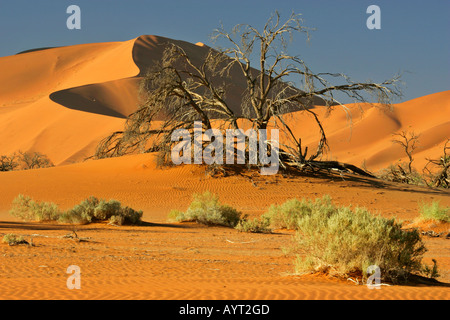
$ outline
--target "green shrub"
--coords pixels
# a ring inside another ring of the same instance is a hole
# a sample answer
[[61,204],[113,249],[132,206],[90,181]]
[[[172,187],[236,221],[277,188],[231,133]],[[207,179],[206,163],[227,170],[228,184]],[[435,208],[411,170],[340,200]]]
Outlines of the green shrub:
[[61,211],[56,204],[44,202],[38,203],[29,197],[20,195],[13,200],[12,209],[11,207],[10,214],[24,220],[31,221],[57,221],[63,223],[82,224],[110,220],[119,225],[128,224],[139,224],[143,215],[143,211],[137,211],[128,207],[122,207],[119,201],[113,200],[108,201],[91,196],[72,208],[64,212]]
[[184,212],[174,210],[169,213],[169,218],[180,222],[183,221],[194,221],[201,224],[210,225],[221,225],[231,227],[235,227],[241,219],[241,213],[235,209],[227,205],[220,204],[217,196],[207,191],[202,194],[194,194],[193,199],[188,209]]
[[121,204],[119,201],[115,200],[105,201],[107,200],[100,200],[96,205],[93,211],[93,216],[98,220],[107,220],[109,219],[121,210]]
[[293,251],[297,256],[295,263],[295,268],[297,273],[314,272],[325,272],[344,277],[355,273],[365,277],[365,272],[370,265],[376,265],[380,267],[383,279],[395,282],[402,279],[407,279],[408,275],[415,272],[419,273],[423,270],[421,260],[426,249],[417,230],[402,230],[401,224],[395,223],[394,219],[386,219],[382,217],[373,215],[364,208],[337,207],[332,204],[328,196],[314,201],[303,201],[303,206],[295,206],[302,209],[300,214],[295,211],[297,218],[295,225],[297,231],[294,240],[295,245]]
[[7,234],[3,237],[2,242],[5,243],[9,244],[10,246],[20,244],[27,244],[29,243],[25,240],[24,240],[23,236],[18,236],[14,234],[10,233],[11,234]]
[[295,230],[297,227],[297,222],[300,217],[306,214],[310,214],[314,210],[332,210],[333,206],[331,202],[331,197],[325,195],[322,199],[318,199],[315,201],[302,199],[302,200],[295,199],[291,199],[280,205],[272,205],[264,215],[264,217],[270,221],[270,226],[277,229],[282,229],[282,228]]
[[259,218],[255,218],[251,220],[249,220],[245,218],[240,220],[238,224],[237,224],[235,228],[240,231],[244,232],[259,233],[270,233],[273,231],[270,227],[270,220],[268,217],[262,216]]
[[143,215],[143,212],[139,210],[140,211],[137,211],[133,209],[128,207],[124,207],[119,210],[117,214],[111,216],[109,220],[116,218],[118,221],[115,223],[120,225],[127,224],[135,225],[140,223]]
[[430,220],[437,221],[450,222],[450,207],[441,207],[439,202],[437,201],[433,201],[430,205],[423,203],[420,206],[420,215],[419,219],[425,221]]
[[169,221],[182,222],[188,220],[185,216],[184,212],[180,211],[181,210],[177,210],[173,209],[175,210],[171,210],[168,215],[168,219]]
[[42,221],[53,221],[57,219],[61,213],[57,205],[53,203],[45,202],[38,203],[29,197],[24,195],[20,195],[14,199],[10,210],[10,214],[14,216],[23,220]]

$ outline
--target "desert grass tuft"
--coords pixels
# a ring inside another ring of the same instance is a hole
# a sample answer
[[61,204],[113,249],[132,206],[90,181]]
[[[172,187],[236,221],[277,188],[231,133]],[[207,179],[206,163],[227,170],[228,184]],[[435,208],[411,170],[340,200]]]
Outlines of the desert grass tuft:
[[426,221],[449,222],[450,222],[450,207],[442,207],[438,201],[434,201],[430,204],[423,203],[419,205],[420,214],[419,219],[419,220]]
[[239,221],[235,228],[240,231],[242,232],[257,233],[272,233],[272,230],[270,226],[270,220],[268,217],[262,216],[258,218],[248,219],[245,217]]
[[193,199],[188,209],[184,212],[176,210],[172,210],[169,214],[169,219],[181,222],[187,222],[191,221],[206,225],[218,225],[230,227],[234,227],[239,223],[242,213],[228,205],[221,204],[217,196],[208,191],[201,194],[194,194]]
[[53,203],[43,202],[39,203],[27,196],[20,195],[13,200],[10,214],[26,221],[56,221],[61,223],[82,224],[88,224],[93,222],[108,221],[118,225],[129,224],[139,224],[143,215],[143,211],[137,211],[128,207],[123,207],[119,201],[113,199],[108,201],[91,196],[72,208],[64,212],[59,209],[57,205]]
[[24,236],[18,236],[14,234],[10,233],[4,236],[2,240],[3,243],[6,243],[11,246],[21,244],[30,244],[22,237]]

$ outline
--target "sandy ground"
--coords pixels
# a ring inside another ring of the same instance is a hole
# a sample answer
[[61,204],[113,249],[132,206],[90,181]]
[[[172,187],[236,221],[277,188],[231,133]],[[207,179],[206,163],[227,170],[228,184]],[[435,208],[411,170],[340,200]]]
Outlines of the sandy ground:
[[[329,193],[337,204],[364,206],[387,217],[396,217],[409,225],[418,215],[418,201],[440,200],[443,205],[450,205],[449,192],[380,182],[353,176],[293,177],[273,176],[267,180],[255,175],[252,182],[248,177],[211,178],[205,175],[202,168],[189,166],[161,169],[156,168],[153,155],[138,155],[38,170],[10,172],[0,175],[1,197],[0,234],[13,233],[24,236],[27,241],[33,241],[33,246],[0,244],[1,274],[1,299],[274,299],[449,299],[450,287],[420,285],[412,286],[384,286],[379,290],[370,290],[366,286],[322,276],[300,276],[293,274],[293,257],[284,255],[282,248],[291,245],[292,231],[278,230],[273,234],[253,234],[222,227],[206,227],[191,223],[167,223],[167,214],[172,209],[186,209],[194,192],[209,190],[219,195],[221,201],[234,206],[251,216],[262,214],[270,204],[281,203],[290,198],[315,198]],[[21,222],[7,214],[8,206],[19,191],[39,200],[53,201],[64,208],[72,206],[90,195],[107,198],[114,198],[136,209],[143,209],[145,225],[137,227],[100,224],[77,226]],[[423,237],[428,248],[423,261],[431,265],[431,258],[437,260],[441,275],[440,282],[450,283],[450,239]],[[81,290],[68,290],[66,283],[69,276],[65,271],[71,264],[81,267]],[[82,242],[63,237],[75,231]]]

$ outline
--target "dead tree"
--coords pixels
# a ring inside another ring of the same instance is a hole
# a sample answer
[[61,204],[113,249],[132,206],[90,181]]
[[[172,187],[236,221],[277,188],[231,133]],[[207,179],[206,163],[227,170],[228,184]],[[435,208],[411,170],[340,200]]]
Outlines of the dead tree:
[[408,166],[409,173],[411,174],[413,169],[412,168],[412,162],[414,161],[413,154],[417,147],[419,136],[420,135],[417,135],[413,132],[402,131],[402,132],[394,134],[392,135],[400,137],[397,139],[393,139],[392,142],[401,145],[409,159]]
[[0,156],[0,172],[5,171],[11,171],[15,170],[18,166],[19,165],[17,160],[17,154],[13,154],[9,156],[3,155]]
[[[388,106],[392,98],[400,95],[397,85],[399,77],[392,78],[381,83],[363,82],[354,82],[344,74],[324,73],[314,73],[299,56],[289,54],[289,42],[295,35],[303,34],[309,39],[310,29],[304,26],[300,15],[293,14],[284,22],[280,21],[280,16],[277,11],[267,22],[261,31],[249,25],[238,25],[230,33],[221,28],[213,33],[212,40],[226,42],[230,47],[222,49],[211,49],[197,65],[182,47],[167,43],[162,60],[147,73],[142,83],[142,91],[145,97],[145,102],[136,112],[129,116],[124,130],[113,134],[102,141],[96,153],[97,158],[121,155],[137,151],[141,152],[160,151],[167,153],[171,146],[171,134],[177,129],[193,130],[193,121],[201,121],[204,130],[211,129],[213,119],[221,119],[220,129],[239,129],[239,121],[249,122],[254,130],[268,128],[269,121],[273,121],[276,128],[285,133],[289,140],[280,145],[280,165],[285,166],[324,168],[334,168],[338,162],[319,163],[319,159],[328,148],[326,134],[318,116],[311,107],[319,100],[329,112],[335,105],[347,109],[336,97],[336,93],[341,93],[353,99],[354,102],[366,102],[368,97],[376,97],[378,102]],[[302,146],[301,137],[296,137],[285,118],[286,114],[295,111],[301,111],[310,114],[316,122],[320,138],[316,149],[308,156],[308,149]],[[234,109],[227,96],[232,76],[244,79],[245,87],[240,105]],[[165,119],[162,124],[157,126],[154,120],[156,116],[162,114]],[[304,86],[299,87],[287,79],[295,79]],[[349,165],[340,164],[339,168],[349,168]]]
[[[448,139],[444,145],[443,150],[443,155],[438,159],[428,159],[427,158],[428,162],[423,170],[431,177],[428,185],[433,187],[437,187],[450,188],[450,156],[447,151],[450,150],[450,139]],[[430,166],[433,166],[438,169],[430,169]]]

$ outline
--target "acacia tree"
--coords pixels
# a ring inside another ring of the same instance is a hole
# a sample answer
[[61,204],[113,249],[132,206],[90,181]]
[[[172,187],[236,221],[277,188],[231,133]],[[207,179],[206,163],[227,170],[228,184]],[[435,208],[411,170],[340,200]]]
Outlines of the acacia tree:
[[[303,25],[303,21],[299,15],[293,13],[285,22],[281,21],[280,16],[277,11],[268,20],[261,31],[247,24],[238,25],[229,33],[222,27],[214,31],[212,40],[227,42],[228,47],[209,50],[200,63],[195,63],[182,47],[174,44],[167,44],[161,61],[147,73],[143,80],[141,88],[145,98],[143,105],[128,118],[124,130],[112,134],[101,142],[96,153],[97,158],[117,156],[138,151],[142,152],[159,151],[167,157],[172,144],[171,135],[177,129],[193,130],[195,121],[202,121],[203,130],[211,129],[213,119],[221,119],[220,128],[240,129],[239,121],[251,124],[252,129],[267,129],[270,120],[285,134],[288,140],[283,143],[280,149],[280,164],[284,166],[293,165],[297,167],[349,169],[362,174],[366,172],[354,166],[333,161],[317,161],[327,148],[327,137],[318,116],[310,107],[319,100],[328,110],[337,105],[346,108],[336,97],[339,92],[351,98],[356,102],[367,102],[367,96],[375,98],[384,105],[388,106],[392,98],[400,95],[397,85],[399,77],[394,77],[381,83],[367,82],[354,82],[345,74],[325,73],[314,73],[299,56],[289,54],[289,45],[294,35],[303,34],[308,39],[311,30]],[[285,118],[286,114],[295,111],[302,111],[311,115],[316,122],[320,137],[316,150],[308,156],[308,149],[302,146],[301,137],[296,137]],[[239,107],[232,106],[229,97],[230,85],[238,77],[245,80],[245,89]],[[164,122],[160,125],[155,124],[155,116],[164,114]],[[293,80],[303,84],[302,88],[295,86]]]

